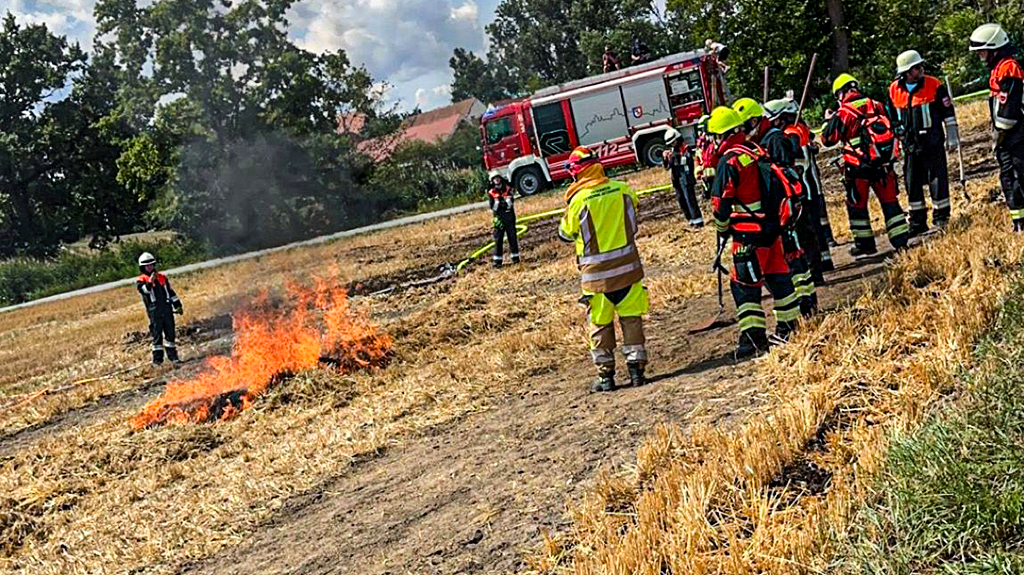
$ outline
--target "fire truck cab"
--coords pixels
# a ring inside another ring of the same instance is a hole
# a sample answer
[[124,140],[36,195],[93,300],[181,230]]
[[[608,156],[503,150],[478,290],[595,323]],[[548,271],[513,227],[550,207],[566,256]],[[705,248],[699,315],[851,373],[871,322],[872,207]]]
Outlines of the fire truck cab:
[[480,121],[485,165],[489,175],[504,175],[522,195],[530,195],[570,177],[563,166],[569,154],[577,145],[585,145],[596,151],[607,168],[636,163],[648,166],[659,165],[665,148],[664,133],[675,126],[691,144],[695,138],[694,126],[699,117],[727,101],[725,82],[715,53],[701,51],[676,54],[637,66],[547,88],[521,100],[488,111]]

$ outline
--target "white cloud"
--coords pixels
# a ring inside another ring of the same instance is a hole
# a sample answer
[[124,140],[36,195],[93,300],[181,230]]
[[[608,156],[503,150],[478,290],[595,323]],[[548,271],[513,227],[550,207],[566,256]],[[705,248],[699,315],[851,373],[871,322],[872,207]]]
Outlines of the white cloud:
[[479,11],[477,5],[471,1],[467,1],[459,7],[451,9],[451,18],[457,20],[465,20],[473,22],[477,22],[479,18]]
[[[448,62],[454,48],[459,46],[478,51],[482,51],[485,36],[477,4],[470,0],[305,0],[295,5],[289,17],[292,25],[292,34],[298,44],[312,51],[344,49],[354,64],[364,64],[375,78],[386,80],[397,88],[392,96],[404,100],[405,107],[429,101],[432,105],[440,100],[439,95],[431,93],[432,87],[442,83],[448,84],[451,78]],[[417,96],[418,90],[423,90],[425,95]]]
[[[374,78],[395,86],[388,96],[402,102],[407,109],[415,102],[415,92],[422,87],[431,106],[445,104],[448,96],[436,88],[450,84],[451,75],[448,62],[454,47],[463,47],[479,53],[487,51],[483,24],[491,19],[498,0],[299,0],[289,13],[290,35],[297,44],[312,51],[344,49],[356,65],[364,64]],[[0,13],[11,11],[20,21],[45,23],[51,30],[81,43],[84,48],[90,48],[96,27],[92,12],[96,0],[0,0]],[[150,4],[153,0],[136,0],[140,6]]]

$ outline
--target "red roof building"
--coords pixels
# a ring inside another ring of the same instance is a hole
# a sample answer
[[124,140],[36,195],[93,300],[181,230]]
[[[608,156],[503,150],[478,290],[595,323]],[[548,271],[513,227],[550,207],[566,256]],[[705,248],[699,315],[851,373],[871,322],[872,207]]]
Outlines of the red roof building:
[[[406,141],[421,141],[427,143],[436,143],[445,141],[451,137],[462,122],[477,122],[486,110],[486,106],[474,97],[448,106],[421,113],[406,119],[402,124],[399,133],[392,137],[367,140],[358,144],[357,148],[378,162],[386,160],[397,147]],[[352,113],[339,116],[338,134],[358,134],[364,124],[365,118],[357,118]],[[353,126],[358,126],[358,130],[353,130]]]

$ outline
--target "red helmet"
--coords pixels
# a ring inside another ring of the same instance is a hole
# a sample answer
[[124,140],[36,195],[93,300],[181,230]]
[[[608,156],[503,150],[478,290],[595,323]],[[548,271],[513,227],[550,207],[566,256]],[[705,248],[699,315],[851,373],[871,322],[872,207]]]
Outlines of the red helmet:
[[577,146],[571,153],[565,164],[565,167],[569,174],[574,178],[587,167],[599,163],[598,156],[585,146]]

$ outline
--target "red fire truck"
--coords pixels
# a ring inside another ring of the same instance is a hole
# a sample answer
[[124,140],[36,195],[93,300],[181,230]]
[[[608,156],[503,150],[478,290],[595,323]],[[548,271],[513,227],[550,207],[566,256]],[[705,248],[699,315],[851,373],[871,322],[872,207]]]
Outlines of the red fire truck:
[[715,53],[701,50],[671,55],[648,63],[547,88],[526,98],[487,112],[480,121],[485,165],[490,177],[497,174],[505,176],[521,194],[529,195],[570,177],[563,166],[569,154],[577,145],[587,145],[598,153],[607,168],[636,163],[649,166],[659,165],[665,148],[664,133],[675,126],[689,142],[695,140],[694,125],[699,117],[727,101],[724,77]]

